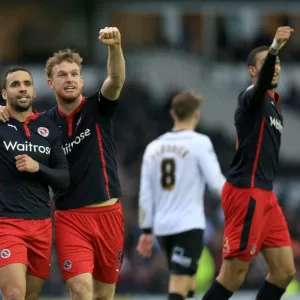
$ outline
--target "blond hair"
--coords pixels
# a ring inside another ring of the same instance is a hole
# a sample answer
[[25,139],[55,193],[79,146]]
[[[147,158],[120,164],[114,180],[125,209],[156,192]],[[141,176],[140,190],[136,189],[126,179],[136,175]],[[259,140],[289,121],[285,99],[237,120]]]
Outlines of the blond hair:
[[45,71],[48,78],[51,78],[52,74],[53,67],[63,62],[76,63],[80,68],[81,70],[81,65],[83,60],[79,53],[78,53],[73,50],[69,49],[65,49],[57,52],[53,54],[53,56],[48,59],[46,63]]

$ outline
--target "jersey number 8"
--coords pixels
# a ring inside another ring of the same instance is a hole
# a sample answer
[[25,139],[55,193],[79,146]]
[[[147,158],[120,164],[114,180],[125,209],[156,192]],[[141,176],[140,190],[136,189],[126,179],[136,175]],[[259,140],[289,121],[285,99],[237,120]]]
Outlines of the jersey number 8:
[[165,158],[167,159],[163,159],[161,165],[161,184],[163,188],[163,189],[168,190],[173,190],[173,189],[175,185],[175,176],[176,164],[174,159],[170,158]]

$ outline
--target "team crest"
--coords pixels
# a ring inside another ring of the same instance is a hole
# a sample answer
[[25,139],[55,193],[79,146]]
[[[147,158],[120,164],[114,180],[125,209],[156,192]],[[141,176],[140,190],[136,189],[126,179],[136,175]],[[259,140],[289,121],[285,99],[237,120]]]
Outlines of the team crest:
[[65,270],[70,270],[72,267],[72,262],[69,260],[65,260],[63,264],[64,271]]
[[119,251],[118,250],[117,257],[117,264],[116,266],[118,271],[120,268],[121,268],[123,260],[123,249]]
[[45,127],[39,127],[37,131],[38,131],[38,132],[41,136],[46,137],[49,135],[49,129]]
[[2,250],[1,250],[0,254],[1,258],[6,259],[10,257],[11,255],[11,251],[8,249],[4,249]]
[[230,252],[229,241],[228,242],[228,237],[225,237],[225,239],[223,243],[223,252],[227,254]]

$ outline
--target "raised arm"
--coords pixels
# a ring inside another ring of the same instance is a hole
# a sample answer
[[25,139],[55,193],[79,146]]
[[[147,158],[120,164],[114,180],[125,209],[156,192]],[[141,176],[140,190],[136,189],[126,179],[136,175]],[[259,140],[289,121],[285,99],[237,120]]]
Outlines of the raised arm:
[[[268,53],[259,72],[258,80],[252,89],[247,90],[240,96],[246,98],[241,100],[252,108],[258,107],[262,103],[262,99],[267,91],[271,89],[272,82],[274,75],[277,56],[281,48],[283,47],[290,37],[290,36],[293,31],[289,26],[285,26],[278,28],[276,33],[272,44],[269,49]],[[248,67],[253,67],[252,65]]]
[[105,27],[105,29],[101,29],[99,33],[99,41],[103,44],[108,45],[108,60],[107,65],[108,75],[103,84],[101,89],[101,93],[105,98],[109,100],[114,101],[118,99],[125,81],[125,62],[121,46],[121,35],[119,31],[116,27]]

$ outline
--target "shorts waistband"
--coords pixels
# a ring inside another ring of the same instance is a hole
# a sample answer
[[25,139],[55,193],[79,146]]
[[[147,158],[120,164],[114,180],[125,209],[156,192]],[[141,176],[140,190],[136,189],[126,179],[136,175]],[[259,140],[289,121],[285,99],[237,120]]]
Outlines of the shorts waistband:
[[241,187],[233,184],[227,181],[226,180],[225,185],[227,185],[229,187],[238,191],[247,192],[255,191],[258,192],[269,193],[273,193],[273,190],[271,190],[255,187]]
[[121,203],[119,199],[115,204],[113,204],[105,206],[84,207],[77,208],[73,209],[63,210],[56,210],[55,214],[56,213],[62,214],[68,212],[81,214],[84,213],[91,214],[95,214],[110,211],[119,210],[121,207]]

